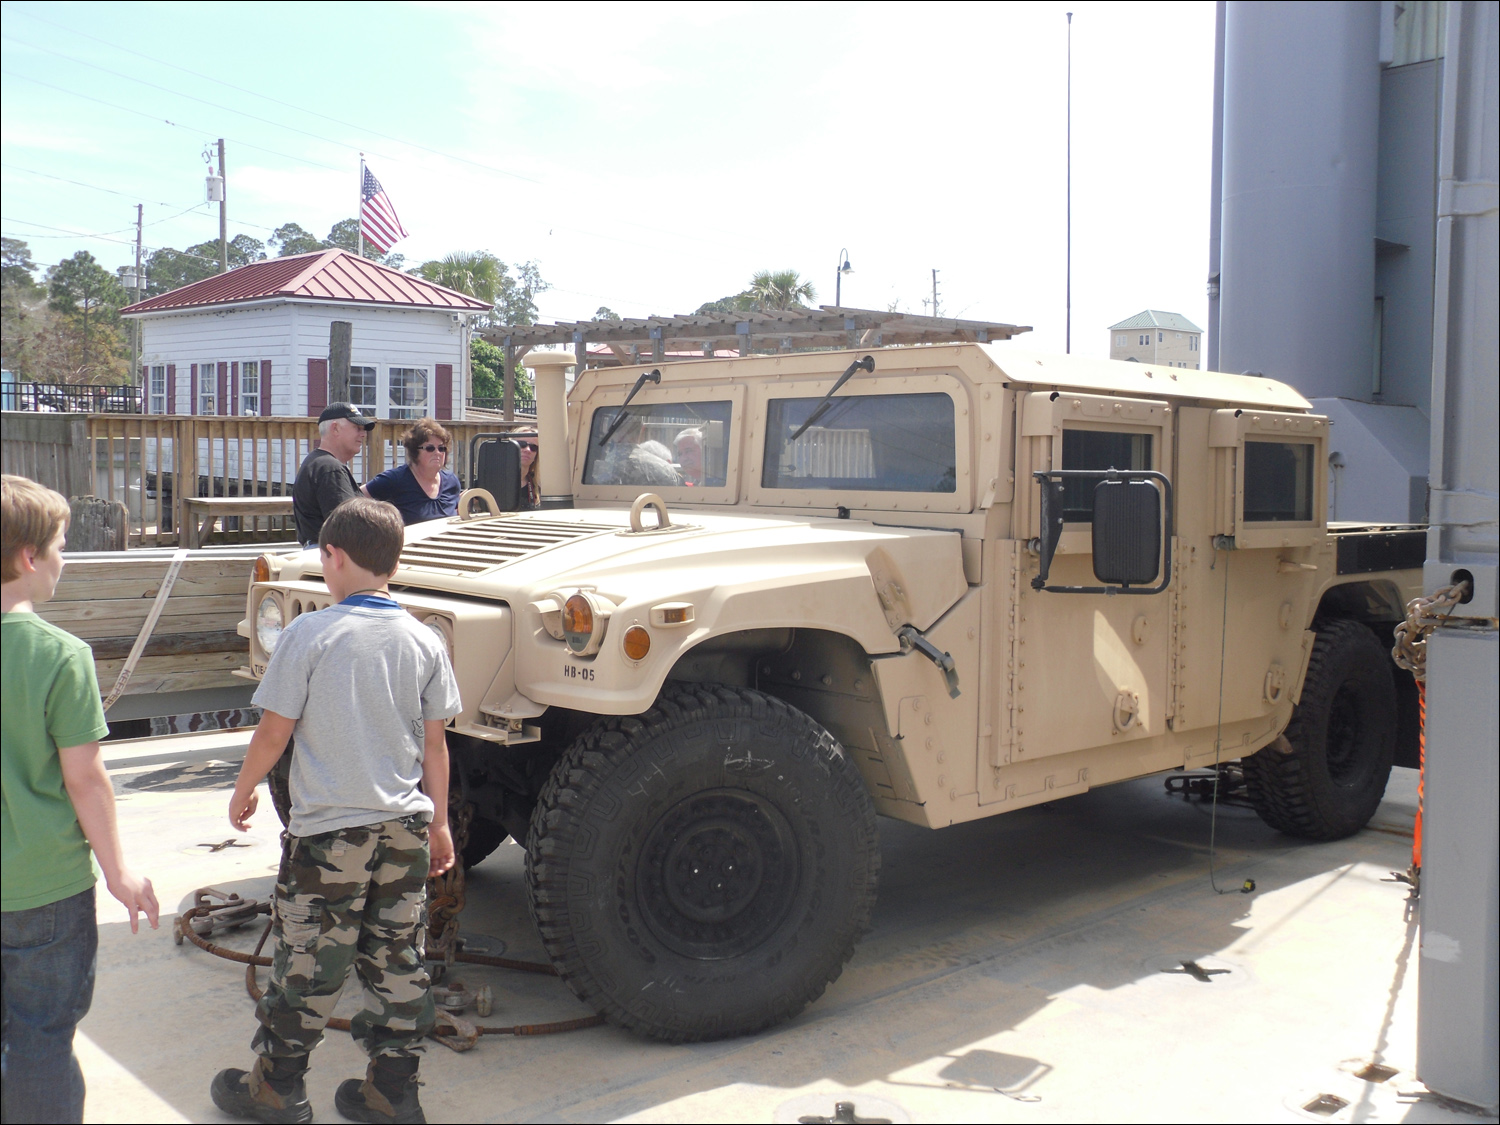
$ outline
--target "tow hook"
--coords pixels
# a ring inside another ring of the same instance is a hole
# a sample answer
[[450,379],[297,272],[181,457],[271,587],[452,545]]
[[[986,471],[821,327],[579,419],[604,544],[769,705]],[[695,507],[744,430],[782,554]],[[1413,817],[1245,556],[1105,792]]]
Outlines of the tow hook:
[[949,653],[940,650],[934,645],[913,626],[905,625],[898,630],[896,635],[904,653],[914,649],[933,662],[943,673],[950,698],[956,698],[960,696],[959,679],[954,661]]

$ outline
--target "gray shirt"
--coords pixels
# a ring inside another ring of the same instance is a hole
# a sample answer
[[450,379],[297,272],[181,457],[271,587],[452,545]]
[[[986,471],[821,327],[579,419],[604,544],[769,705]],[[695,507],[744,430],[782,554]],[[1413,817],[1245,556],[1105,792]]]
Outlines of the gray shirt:
[[292,806],[290,834],[302,837],[433,811],[433,803],[420,789],[424,751],[424,721],[450,718],[461,711],[460,697],[444,642],[387,598],[360,596],[322,610],[299,615],[280,635],[265,675],[252,700],[255,705],[296,720],[290,783]]

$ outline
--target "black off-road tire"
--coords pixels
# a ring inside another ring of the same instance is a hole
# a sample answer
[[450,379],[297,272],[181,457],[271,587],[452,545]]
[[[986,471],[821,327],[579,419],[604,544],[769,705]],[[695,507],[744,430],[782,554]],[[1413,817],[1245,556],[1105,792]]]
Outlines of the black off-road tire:
[[1397,708],[1393,661],[1369,627],[1353,619],[1320,622],[1299,704],[1284,734],[1292,749],[1288,754],[1271,745],[1242,762],[1249,796],[1258,814],[1268,825],[1286,834],[1312,840],[1335,840],[1357,833],[1368,823],[1382,799],[1392,765],[1396,740]]
[[800,711],[763,693],[718,685],[669,686],[645,715],[602,720],[578,738],[553,769],[532,818],[526,859],[531,911],[551,961],[574,992],[609,1021],[643,1036],[671,1042],[718,1039],[752,1033],[795,1016],[837,978],[868,927],[877,889],[880,854],[874,807],[853,760],[830,733]]

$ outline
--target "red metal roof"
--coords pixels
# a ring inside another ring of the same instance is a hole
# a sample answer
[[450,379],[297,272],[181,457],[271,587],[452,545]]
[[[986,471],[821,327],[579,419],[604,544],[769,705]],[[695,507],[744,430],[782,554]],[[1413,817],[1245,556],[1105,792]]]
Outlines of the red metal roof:
[[491,307],[477,299],[343,251],[335,249],[259,261],[128,306],[120,311],[124,314],[158,312],[233,304],[276,298],[324,300],[345,303],[368,303],[476,311]]

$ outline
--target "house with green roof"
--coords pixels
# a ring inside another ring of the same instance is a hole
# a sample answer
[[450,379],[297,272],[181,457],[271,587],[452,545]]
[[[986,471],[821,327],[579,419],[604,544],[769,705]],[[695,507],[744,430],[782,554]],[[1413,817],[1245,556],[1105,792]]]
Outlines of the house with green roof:
[[1200,370],[1202,364],[1202,330],[1181,314],[1148,309],[1111,326],[1110,359]]

